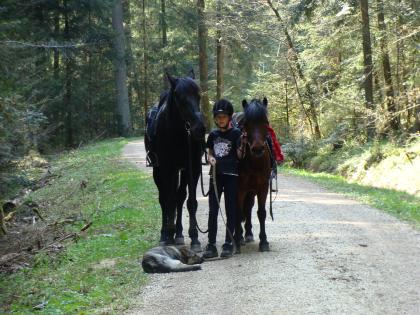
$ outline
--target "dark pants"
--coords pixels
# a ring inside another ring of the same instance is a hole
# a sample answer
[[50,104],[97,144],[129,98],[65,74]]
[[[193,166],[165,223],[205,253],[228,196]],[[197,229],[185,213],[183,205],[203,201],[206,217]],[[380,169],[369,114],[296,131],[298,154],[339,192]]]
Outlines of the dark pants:
[[277,166],[276,162],[275,157],[273,146],[273,143],[270,135],[266,135],[268,136],[266,137],[270,152],[270,159],[272,170],[272,175],[270,176],[274,177],[277,173]]
[[[234,234],[235,224],[238,217],[237,212],[237,198],[238,180],[238,176],[221,174],[217,174],[216,179],[218,198],[220,199],[222,192],[224,193],[226,214],[226,224],[233,236]],[[209,244],[216,244],[217,226],[217,222],[219,207],[216,197],[212,177],[210,180],[209,205],[209,218],[208,222],[209,236]],[[226,228],[225,242],[228,243],[232,242],[231,236]]]

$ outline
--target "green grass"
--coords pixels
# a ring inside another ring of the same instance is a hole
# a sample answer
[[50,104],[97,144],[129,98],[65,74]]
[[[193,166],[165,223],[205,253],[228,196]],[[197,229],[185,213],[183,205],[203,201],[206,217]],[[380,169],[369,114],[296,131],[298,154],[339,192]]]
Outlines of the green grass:
[[[119,156],[126,140],[117,139],[100,143],[56,157],[52,161],[52,172],[57,176],[51,184],[33,193],[29,198],[43,205],[40,210],[50,222],[66,218],[73,218],[77,223],[68,227],[69,231],[78,231],[88,221],[93,221],[92,225],[77,243],[68,241],[66,250],[52,258],[43,253],[38,255],[33,269],[29,268],[11,275],[2,275],[0,281],[0,313],[27,314],[37,313],[42,314],[106,314],[120,312],[125,309],[146,278],[138,262],[143,252],[157,242],[160,218],[160,209],[157,202],[155,187],[150,177],[126,162],[121,162]],[[45,302],[45,308],[36,312],[33,307]],[[80,188],[81,181],[87,183],[85,190]]]
[[387,212],[399,218],[413,223],[418,227],[420,227],[420,198],[410,194],[390,189],[376,188],[369,186],[365,186],[351,182],[340,176],[323,173],[315,173],[300,169],[296,169],[285,167],[283,167],[278,170],[282,173],[306,178],[326,188],[336,192],[342,193],[369,205]]
[[319,147],[315,156],[311,157],[303,164],[305,168],[315,172],[325,172],[345,177],[353,182],[357,182],[363,185],[396,190],[405,192],[420,197],[420,176],[416,175],[420,173],[420,138],[409,140],[406,144],[399,144],[389,141],[376,141],[363,144],[349,143],[337,150],[333,150],[331,145],[324,145]]

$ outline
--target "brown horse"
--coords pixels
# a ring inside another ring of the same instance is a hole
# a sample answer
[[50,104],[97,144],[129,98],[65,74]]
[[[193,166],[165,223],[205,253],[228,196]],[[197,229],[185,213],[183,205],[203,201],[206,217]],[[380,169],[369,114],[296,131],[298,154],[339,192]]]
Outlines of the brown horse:
[[[262,102],[254,98],[249,104],[245,99],[242,103],[244,110],[242,131],[246,134],[247,139],[246,144],[245,154],[239,165],[238,209],[242,216],[242,221],[245,221],[245,235],[248,240],[252,237],[252,232],[251,215],[255,197],[257,195],[258,209],[257,213],[260,224],[260,232],[259,236],[260,240],[259,247],[259,251],[269,251],[269,246],[265,229],[266,212],[265,205],[269,188],[269,181],[271,170],[271,165],[270,154],[267,140],[267,127],[268,123],[267,112],[267,106],[268,102],[265,97]],[[237,232],[242,233],[242,228],[240,220],[237,225]]]

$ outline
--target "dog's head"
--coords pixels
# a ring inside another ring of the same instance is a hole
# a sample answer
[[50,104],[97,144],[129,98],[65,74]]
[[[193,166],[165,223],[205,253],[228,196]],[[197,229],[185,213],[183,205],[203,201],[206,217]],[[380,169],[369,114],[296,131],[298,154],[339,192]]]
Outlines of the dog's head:
[[183,263],[190,265],[197,264],[201,264],[204,260],[203,258],[193,251],[188,248],[187,246],[184,246],[178,249],[180,250]]

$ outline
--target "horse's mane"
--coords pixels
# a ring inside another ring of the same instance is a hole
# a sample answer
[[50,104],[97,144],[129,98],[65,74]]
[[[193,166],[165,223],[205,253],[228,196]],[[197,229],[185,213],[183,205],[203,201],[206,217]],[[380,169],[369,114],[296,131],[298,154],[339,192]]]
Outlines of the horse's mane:
[[162,92],[159,99],[158,108],[160,108],[166,101],[169,94],[169,91],[166,91]]
[[258,124],[259,123],[264,123],[268,124],[267,111],[266,107],[263,104],[260,100],[256,99],[252,99],[251,101],[245,109],[244,112],[244,118],[246,122]]

